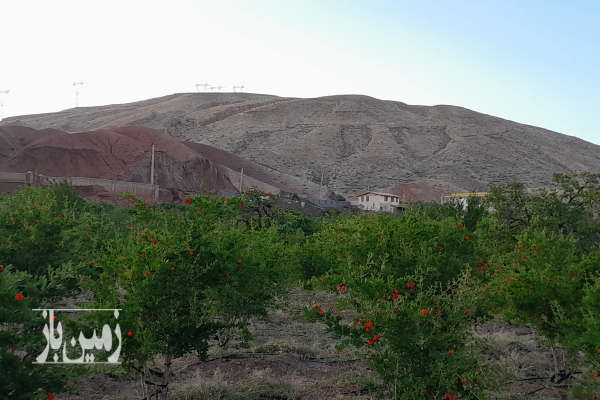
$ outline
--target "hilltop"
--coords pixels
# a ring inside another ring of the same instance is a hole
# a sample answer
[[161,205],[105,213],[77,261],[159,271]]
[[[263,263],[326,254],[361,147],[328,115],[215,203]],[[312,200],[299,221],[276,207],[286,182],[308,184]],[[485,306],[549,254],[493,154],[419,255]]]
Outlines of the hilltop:
[[520,181],[530,188],[550,185],[552,174],[578,171],[600,171],[600,146],[569,136],[541,128],[518,123],[454,106],[417,106],[395,101],[386,101],[360,95],[344,95],[313,98],[290,98],[248,93],[183,93],[127,104],[75,108],[55,113],[6,118],[0,125],[21,125],[39,129],[56,129],[72,132],[132,125],[138,125],[163,131],[178,139],[212,146],[251,161],[274,173],[292,176],[297,180],[319,185],[322,176],[329,189],[347,196],[365,189],[390,189],[405,184],[423,184],[436,194],[451,191],[476,191],[488,189],[490,185],[510,181]]

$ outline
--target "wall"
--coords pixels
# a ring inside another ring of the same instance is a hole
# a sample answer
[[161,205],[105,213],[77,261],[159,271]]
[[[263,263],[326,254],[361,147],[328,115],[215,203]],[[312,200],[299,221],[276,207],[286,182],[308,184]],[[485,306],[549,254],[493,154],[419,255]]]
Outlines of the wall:
[[40,185],[50,185],[56,183],[69,182],[74,186],[100,186],[109,191],[115,193],[121,193],[126,192],[134,194],[138,197],[145,200],[158,200],[159,193],[160,189],[158,185],[153,186],[149,184],[97,178],[73,177],[51,177],[40,174],[26,173],[16,173],[0,172],[0,188],[11,188],[15,191],[19,186]]

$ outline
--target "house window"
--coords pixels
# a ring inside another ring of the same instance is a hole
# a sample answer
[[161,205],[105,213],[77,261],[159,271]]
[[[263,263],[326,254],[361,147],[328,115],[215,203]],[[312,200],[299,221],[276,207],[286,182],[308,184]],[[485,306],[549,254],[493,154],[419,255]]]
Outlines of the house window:
[[369,197],[367,194],[366,199],[367,203],[369,201]]

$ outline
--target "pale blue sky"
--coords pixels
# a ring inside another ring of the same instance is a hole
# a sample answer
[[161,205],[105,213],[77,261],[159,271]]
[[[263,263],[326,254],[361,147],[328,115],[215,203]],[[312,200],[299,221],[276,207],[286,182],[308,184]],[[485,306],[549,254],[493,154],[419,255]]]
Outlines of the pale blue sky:
[[179,92],[196,91],[194,84],[206,82],[230,92],[232,85],[243,85],[251,92],[298,97],[312,97],[336,94],[361,94],[413,104],[450,104],[565,133],[600,145],[600,131],[597,127],[600,98],[600,1],[455,0],[451,1],[343,1],[307,0],[197,1],[187,0],[153,1],[115,0],[0,1],[0,102],[4,102],[2,116],[56,111],[74,106],[74,81],[83,81],[79,103],[84,106],[127,102]]

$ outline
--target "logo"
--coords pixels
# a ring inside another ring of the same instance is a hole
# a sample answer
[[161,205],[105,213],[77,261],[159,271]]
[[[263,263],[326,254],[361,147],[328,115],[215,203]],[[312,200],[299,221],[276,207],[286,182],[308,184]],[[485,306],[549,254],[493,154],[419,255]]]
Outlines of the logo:
[[[46,346],[42,353],[38,355],[34,364],[122,364],[118,361],[121,351],[122,340],[120,327],[117,321],[116,327],[112,330],[108,323],[103,325],[100,338],[98,337],[95,328],[91,337],[85,337],[81,330],[77,339],[73,336],[70,340],[64,340],[63,333],[63,324],[59,322],[55,325],[56,316],[54,312],[81,312],[104,311],[111,311],[116,321],[118,318],[120,309],[33,309],[33,311],[41,311],[44,319],[48,317],[48,323],[44,325],[43,334],[46,339]],[[111,352],[116,341],[113,341],[113,332],[119,342],[115,349],[106,359],[106,361],[95,361],[102,352]],[[47,361],[50,352],[55,354],[51,357],[52,361]]]

